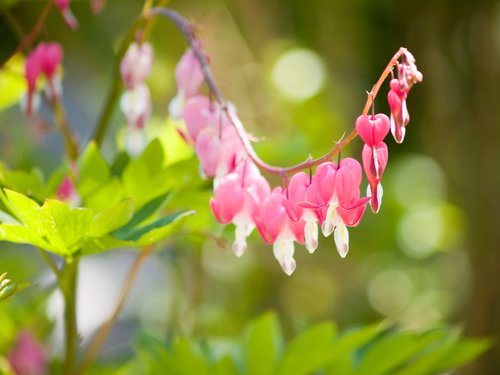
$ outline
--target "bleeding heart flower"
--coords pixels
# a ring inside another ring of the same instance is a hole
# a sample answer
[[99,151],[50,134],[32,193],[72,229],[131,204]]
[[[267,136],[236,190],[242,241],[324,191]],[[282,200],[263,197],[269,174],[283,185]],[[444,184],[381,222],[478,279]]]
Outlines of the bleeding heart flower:
[[286,196],[281,188],[277,187],[271,193],[260,207],[260,211],[255,220],[258,230],[265,242],[273,244],[273,251],[274,255],[287,275],[291,275],[294,271],[296,267],[296,263],[293,257],[294,253],[294,242],[304,243],[304,227],[305,223],[301,221],[296,222],[292,221],[288,215],[286,208]]
[[143,83],[150,74],[152,66],[153,56],[153,50],[150,43],[145,43],[139,44],[134,42],[130,44],[129,48],[121,61],[120,68],[121,77],[125,85],[129,89],[133,89],[138,85]]
[[358,133],[361,138],[365,143],[371,147],[375,146],[381,143],[384,139],[388,133],[390,129],[390,121],[388,117],[384,114],[378,114],[374,115],[362,115],[357,118],[355,126]]
[[246,239],[251,233],[255,227],[254,218],[258,213],[260,206],[270,193],[270,188],[266,179],[260,175],[259,171],[251,161],[245,160],[234,172],[222,177],[217,186],[214,193],[215,197],[210,200],[210,206],[217,221],[222,224],[233,223],[236,227],[235,236],[235,240],[232,247],[235,254],[239,257],[244,253],[247,247]]
[[374,213],[378,212],[382,203],[383,189],[381,183],[382,176],[388,161],[388,149],[386,144],[384,142],[374,147],[370,147],[365,143],[362,153],[363,166],[368,180],[369,182],[367,195],[371,197],[370,204]]
[[29,332],[24,331],[19,334],[15,345],[8,354],[8,359],[14,373],[18,375],[43,375],[47,373],[47,359],[42,346],[37,341]]

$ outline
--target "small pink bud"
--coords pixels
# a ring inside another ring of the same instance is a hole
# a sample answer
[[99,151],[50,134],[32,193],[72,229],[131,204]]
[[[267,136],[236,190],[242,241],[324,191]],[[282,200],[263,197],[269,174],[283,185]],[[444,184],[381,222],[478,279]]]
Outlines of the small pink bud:
[[59,9],[65,21],[69,27],[73,30],[75,30],[78,26],[78,22],[76,18],[74,16],[70,8],[70,0],[55,0],[55,4]]
[[16,375],[43,375],[47,373],[47,360],[42,347],[29,332],[24,331],[19,334],[16,344],[11,350],[8,355],[8,359],[11,367]]
[[106,0],[92,0],[91,5],[92,12],[95,14],[99,14],[102,10],[106,4]]
[[181,58],[175,69],[175,76],[178,90],[186,99],[197,94],[198,90],[204,79],[199,63],[196,57],[195,52],[189,48]]
[[120,71],[123,82],[128,89],[132,89],[144,82],[151,72],[153,56],[153,50],[150,43],[146,43],[138,44],[134,42],[130,44],[128,49],[120,64]]
[[56,194],[58,199],[67,203],[72,207],[78,207],[81,203],[81,198],[77,191],[75,186],[72,181],[68,176],[65,176],[62,181],[57,190]]
[[194,96],[187,100],[184,107],[182,116],[184,120],[188,134],[193,142],[196,142],[199,132],[209,126],[221,129],[227,126],[227,118],[225,114],[221,112],[216,103],[211,103],[207,97],[199,95],[200,96]]
[[409,122],[410,118],[407,108],[406,103],[406,95],[400,91],[391,89],[388,94],[388,102],[391,110],[390,127],[394,138],[397,143],[402,143],[405,135],[406,129],[405,129]]
[[365,143],[371,147],[380,144],[384,139],[388,133],[390,129],[390,121],[388,117],[384,114],[378,114],[374,115],[362,115],[357,118],[355,127],[359,135]]

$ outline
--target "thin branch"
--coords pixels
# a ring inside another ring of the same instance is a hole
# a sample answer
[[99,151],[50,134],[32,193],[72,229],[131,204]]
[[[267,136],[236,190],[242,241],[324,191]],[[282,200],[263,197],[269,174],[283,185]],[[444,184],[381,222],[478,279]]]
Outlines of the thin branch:
[[[321,157],[314,159],[308,158],[303,162],[290,167],[282,167],[270,165],[261,159],[257,154],[254,149],[243,125],[237,116],[229,108],[226,100],[215,81],[206,57],[201,47],[201,43],[196,37],[193,25],[177,12],[170,9],[158,7],[155,7],[150,10],[149,16],[153,16],[160,15],[169,19],[176,25],[181,32],[194,53],[199,63],[206,83],[210,92],[221,107],[234,127],[243,144],[246,151],[251,160],[261,169],[271,174],[278,175],[282,177],[301,171],[333,159],[339,153],[341,149],[349,144],[358,135],[355,129],[341,142],[335,144],[331,151]],[[402,54],[407,50],[404,48],[400,48],[387,65],[379,79],[369,94],[363,110],[363,114],[367,114],[381,86]]]
[[70,126],[68,121],[62,104],[60,98],[52,99],[49,98],[49,102],[53,111],[54,121],[57,127],[62,133],[66,149],[67,154],[70,160],[75,160],[78,156],[78,144]]
[[0,62],[0,68],[13,56],[17,53],[22,51],[31,45],[40,32],[43,26],[51,8],[53,4],[53,0],[48,0],[32,30],[20,43],[15,50],[10,53],[4,61]]
[[124,284],[121,290],[117,303],[113,312],[106,322],[101,326],[89,345],[81,365],[75,373],[76,374],[83,374],[91,364],[104,343],[121,311],[125,303],[133,284],[144,261],[154,252],[154,246],[149,246],[142,249],[140,253],[136,257],[128,273]]

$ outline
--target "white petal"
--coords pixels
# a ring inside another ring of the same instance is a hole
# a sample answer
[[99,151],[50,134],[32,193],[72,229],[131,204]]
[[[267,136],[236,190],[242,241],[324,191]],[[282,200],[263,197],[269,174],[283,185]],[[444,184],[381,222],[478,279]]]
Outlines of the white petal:
[[246,239],[250,234],[253,230],[254,226],[250,224],[235,224],[236,227],[235,232],[235,240],[233,244],[232,248],[234,252],[237,257],[241,257],[247,249],[247,244]]
[[184,96],[180,91],[170,102],[168,108],[169,113],[173,120],[180,121],[182,121],[182,117],[184,104],[185,100],[184,101]]
[[379,211],[382,204],[383,192],[382,184],[380,182],[378,185],[377,183],[376,195],[377,193],[378,208],[377,212]]
[[335,229],[334,220],[335,212],[337,205],[332,203],[330,203],[325,220],[322,224],[322,231],[324,236],[326,237],[330,235],[334,230]]
[[349,250],[349,235],[347,227],[343,224],[337,226],[334,233],[334,238],[338,253],[343,259],[346,256]]
[[273,252],[276,259],[277,259],[285,273],[290,276],[294,271],[296,267],[296,263],[293,257],[294,253],[294,241],[290,238],[286,238],[282,239],[278,238],[273,245]]
[[136,156],[140,154],[144,149],[147,143],[146,135],[143,129],[139,129],[135,127],[129,126],[126,131],[125,146],[126,149],[131,156]]
[[318,244],[318,230],[317,221],[318,220],[315,219],[311,220],[307,220],[304,228],[305,242],[305,246],[309,253],[313,253],[317,248]]
[[380,167],[378,158],[378,154],[375,148],[375,146],[372,150],[374,163],[376,174],[377,179],[379,179],[379,171]]

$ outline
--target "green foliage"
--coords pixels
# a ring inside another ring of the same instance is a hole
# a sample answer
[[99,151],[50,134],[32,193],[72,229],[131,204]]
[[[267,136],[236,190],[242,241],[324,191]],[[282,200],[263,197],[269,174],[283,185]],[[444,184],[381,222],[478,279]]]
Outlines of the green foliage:
[[349,375],[396,374],[434,374],[451,370],[471,361],[487,349],[490,344],[487,340],[461,340],[457,330],[443,327],[424,332],[413,332],[399,331],[384,324],[375,324],[344,332],[338,333],[335,325],[330,322],[320,323],[310,327],[288,341],[284,342],[276,315],[272,313],[267,313],[256,319],[247,326],[241,342],[233,342],[230,348],[239,348],[239,352],[232,350],[222,354],[216,355],[215,345],[211,345],[210,340],[204,342],[203,349],[194,341],[183,338],[177,338],[163,344],[155,338],[143,335],[138,342],[138,356],[141,360],[139,364],[135,361],[126,365],[122,374],[139,373],[152,374],[160,372],[179,375],[216,373],[227,375],[240,374],[244,375],[261,374],[312,374],[316,373]]
[[[112,170],[94,143],[90,143],[76,162],[76,168],[62,168],[56,171],[45,186],[41,174],[35,170],[30,172],[12,171],[0,166],[0,182],[4,189],[0,193],[1,210],[0,221],[0,240],[32,245],[67,258],[83,254],[90,254],[121,247],[140,247],[153,244],[168,237],[180,222],[194,211],[166,207],[169,198],[176,190],[185,188],[183,178],[176,179],[172,174],[181,172],[176,165],[164,166],[165,155],[162,144],[155,139],[137,159],[131,160],[120,158],[120,169]],[[50,198],[65,175],[69,175],[74,183],[81,199],[82,207],[72,208],[65,202]],[[184,170],[185,175],[194,171]],[[122,175],[115,173],[122,170]],[[37,200],[43,201],[42,205]]]
[[0,274],[0,302],[5,300],[16,293],[25,288],[29,286],[30,284],[25,282],[19,283],[12,282],[11,280],[7,278],[7,273],[2,273],[4,274]]

